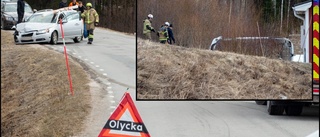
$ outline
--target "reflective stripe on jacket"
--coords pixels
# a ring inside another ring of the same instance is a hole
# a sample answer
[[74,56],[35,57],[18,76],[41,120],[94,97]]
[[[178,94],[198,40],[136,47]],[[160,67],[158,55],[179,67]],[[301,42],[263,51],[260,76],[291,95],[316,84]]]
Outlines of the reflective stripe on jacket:
[[159,33],[159,40],[161,41],[165,40],[165,42],[168,38],[168,35],[166,29],[165,31],[161,31],[157,32]]
[[83,17],[86,24],[90,24],[95,22],[99,22],[99,18],[98,14],[95,9],[91,8],[90,10],[85,10],[81,15],[81,17]]
[[152,29],[153,29],[151,25],[151,23],[149,19],[145,19],[147,20],[144,20],[143,33],[143,34],[150,33],[151,33],[151,29],[150,31],[147,27],[148,26]]

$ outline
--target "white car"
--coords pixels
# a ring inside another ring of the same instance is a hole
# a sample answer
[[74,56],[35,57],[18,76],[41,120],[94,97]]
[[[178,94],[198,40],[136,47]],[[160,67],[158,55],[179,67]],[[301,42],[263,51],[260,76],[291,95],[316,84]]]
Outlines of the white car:
[[42,10],[38,11],[29,17],[27,21],[22,23],[17,24],[16,30],[14,34],[14,39],[17,44],[30,43],[40,43],[47,42],[52,44],[56,44],[62,41],[62,36],[60,24],[59,19],[62,18],[62,26],[65,40],[70,39],[77,43],[82,40],[84,26],[83,25],[83,21],[80,15],[80,13],[74,10],[56,11],[48,9],[50,10]]

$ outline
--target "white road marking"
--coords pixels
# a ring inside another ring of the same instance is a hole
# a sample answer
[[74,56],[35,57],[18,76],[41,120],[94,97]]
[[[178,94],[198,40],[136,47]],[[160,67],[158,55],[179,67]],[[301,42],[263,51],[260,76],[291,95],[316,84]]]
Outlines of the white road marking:
[[108,97],[113,98],[115,97],[111,95]]
[[100,71],[104,71],[104,69],[100,69]]
[[109,86],[108,85],[107,89],[111,89],[113,87]]
[[112,91],[108,91],[108,93],[112,94],[114,92]]
[[86,61],[89,59],[84,59]]
[[94,64],[94,62],[89,62],[92,64]]
[[105,84],[110,85],[112,84],[108,82],[108,83]]
[[72,53],[74,55],[77,53]]
[[107,74],[105,73],[102,74],[105,76],[107,76]]
[[99,65],[94,66],[97,67],[99,67]]
[[112,100],[109,102],[114,103],[116,102]]

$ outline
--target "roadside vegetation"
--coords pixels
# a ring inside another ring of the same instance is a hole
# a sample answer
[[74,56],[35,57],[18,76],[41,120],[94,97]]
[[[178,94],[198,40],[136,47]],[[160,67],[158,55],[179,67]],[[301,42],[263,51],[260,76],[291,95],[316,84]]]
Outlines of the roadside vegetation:
[[69,83],[66,68],[64,55],[47,49],[39,45],[15,45],[13,39],[11,31],[5,31],[1,30],[1,137],[24,136],[37,137],[52,136],[59,137],[72,136],[82,131],[85,118],[89,113],[91,109],[90,103],[91,97],[89,90],[89,77],[81,66],[73,60],[69,58],[69,63],[73,84],[74,96],[70,95]]
[[239,54],[230,52],[226,52],[206,50],[176,46],[163,45],[138,38],[137,71],[137,98],[140,99],[312,99],[311,80],[311,64],[299,63],[282,60],[256,56]]
[[[300,30],[301,20],[294,17],[292,7],[296,4],[305,0],[289,0],[285,1],[269,0],[258,1],[252,0],[186,0],[182,2],[179,0],[165,0],[158,3],[154,0],[138,0],[137,31],[138,41],[137,58],[137,77],[137,97],[140,99],[312,99],[311,82],[311,71],[312,69],[310,64],[298,63],[287,61],[290,57],[289,52],[289,48],[285,48],[279,41],[258,39],[254,41],[245,40],[229,41],[220,41],[221,46],[215,51],[208,50],[213,38],[220,36],[224,39],[229,38],[233,39],[237,37],[259,37],[288,38],[294,43],[295,53],[302,53],[299,45],[300,37],[295,37],[291,34],[299,34]],[[148,14],[153,14],[152,26],[157,30],[167,21],[173,25],[173,33],[177,42],[172,46],[158,44],[159,40],[155,33],[152,33],[152,41],[146,41],[142,39],[143,21]]]

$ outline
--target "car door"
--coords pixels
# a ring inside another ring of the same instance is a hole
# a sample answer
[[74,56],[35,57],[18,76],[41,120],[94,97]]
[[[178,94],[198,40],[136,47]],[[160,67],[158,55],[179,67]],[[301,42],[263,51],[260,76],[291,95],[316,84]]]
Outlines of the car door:
[[75,38],[76,36],[80,36],[82,33],[81,21],[80,18],[79,13],[75,12],[74,13],[68,14],[65,18],[65,23],[63,25],[65,33],[65,37],[71,38]]

